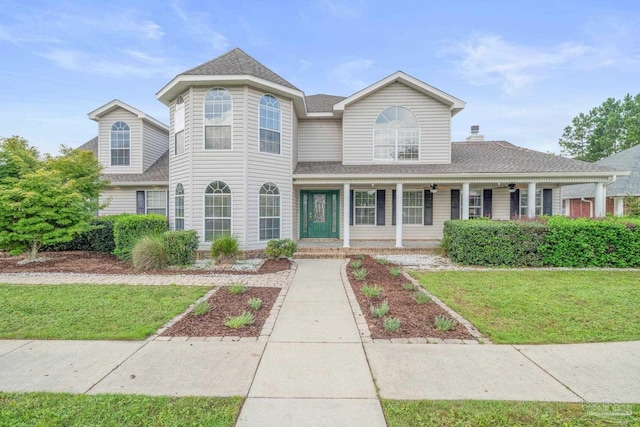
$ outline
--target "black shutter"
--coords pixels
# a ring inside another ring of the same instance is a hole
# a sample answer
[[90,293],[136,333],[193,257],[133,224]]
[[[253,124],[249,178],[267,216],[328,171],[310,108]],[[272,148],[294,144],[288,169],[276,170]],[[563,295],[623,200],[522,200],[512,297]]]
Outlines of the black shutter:
[[484,189],[483,192],[483,216],[489,218],[493,217],[492,216],[492,190],[490,189]]
[[456,189],[452,189],[451,192],[451,219],[460,219],[460,190]]
[[350,225],[354,225],[354,190],[350,190]]
[[167,221],[169,221],[169,216],[170,218],[169,211],[170,204],[169,201],[169,191],[167,191],[166,196],[167,194],[166,201],[166,213]]
[[392,225],[396,226],[396,190],[392,190]]
[[510,193],[510,216],[512,220],[515,217],[519,216],[520,200],[520,190],[513,191],[515,192]]
[[386,190],[377,190],[377,197],[376,204],[377,216],[376,225],[381,226],[385,226],[385,204]]
[[145,214],[145,191],[137,191],[136,194],[136,213],[139,214]]
[[429,190],[424,190],[424,209],[423,214],[424,218],[423,225],[433,225],[433,193]]
[[551,216],[553,213],[553,208],[552,189],[543,189],[543,215],[546,215]]

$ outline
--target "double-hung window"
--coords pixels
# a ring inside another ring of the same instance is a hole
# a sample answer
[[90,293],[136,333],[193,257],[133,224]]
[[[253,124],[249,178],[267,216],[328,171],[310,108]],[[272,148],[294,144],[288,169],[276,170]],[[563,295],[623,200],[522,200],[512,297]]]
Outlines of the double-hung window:
[[259,194],[259,239],[261,241],[280,238],[280,193],[278,187],[272,183],[265,183],[261,188]]
[[403,107],[397,106],[386,108],[377,118],[374,127],[374,160],[391,161],[415,161],[419,160],[419,127],[418,122],[414,114],[409,110]]
[[260,151],[268,153],[281,154],[281,111],[279,102],[273,95],[263,95],[260,101]]
[[204,211],[205,233],[205,241],[209,242],[214,240],[219,236],[231,234],[232,202],[230,189],[227,184],[221,181],[214,181],[209,185],[205,191]]
[[376,190],[354,190],[354,225],[376,225]]
[[[520,209],[519,207],[520,216],[524,217],[528,216],[528,189],[521,189],[519,193],[520,193]],[[543,196],[542,189],[536,189],[535,204],[535,216],[541,216],[543,212]]]
[[111,166],[130,166],[130,128],[128,124],[122,121],[117,121],[111,126],[110,137],[110,146]]
[[469,192],[469,219],[478,218],[483,218],[483,189],[471,189]]
[[145,210],[147,214],[159,214],[167,217],[167,191],[146,191],[146,208]]
[[231,96],[227,90],[223,88],[215,88],[206,93],[204,104],[204,109],[205,141],[204,148],[208,150],[229,150],[232,148],[231,135],[231,129],[233,117],[232,100]]
[[406,191],[403,191],[403,198],[402,202],[403,206],[402,219],[403,224],[423,224],[423,211],[424,207],[423,194],[423,190],[410,190]]
[[184,230],[184,190],[183,185],[179,183],[176,187],[175,193],[174,204],[174,212],[175,230]]

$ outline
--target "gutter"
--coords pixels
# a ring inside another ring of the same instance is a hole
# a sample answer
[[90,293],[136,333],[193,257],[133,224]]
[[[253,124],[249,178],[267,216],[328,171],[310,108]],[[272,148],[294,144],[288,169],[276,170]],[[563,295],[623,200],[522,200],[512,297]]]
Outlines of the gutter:
[[584,202],[589,203],[590,207],[590,217],[593,218],[593,210],[594,202],[590,200],[584,199],[586,198],[581,198],[581,201]]

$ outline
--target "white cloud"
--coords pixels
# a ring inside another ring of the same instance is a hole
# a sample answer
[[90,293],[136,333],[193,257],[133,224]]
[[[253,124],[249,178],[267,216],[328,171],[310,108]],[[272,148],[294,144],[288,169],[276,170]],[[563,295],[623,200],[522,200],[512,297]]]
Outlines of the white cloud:
[[321,0],[320,4],[331,16],[337,19],[359,19],[363,16],[364,3],[360,1],[350,0],[351,1],[337,0]]
[[368,84],[362,78],[362,73],[371,68],[374,63],[372,60],[360,58],[358,58],[340,64],[333,68],[330,73],[332,78],[346,87],[351,90],[359,90],[365,87]]
[[215,52],[220,52],[228,49],[230,45],[226,37],[222,34],[211,27],[207,22],[209,18],[207,14],[199,12],[194,14],[190,13],[182,6],[182,2],[175,1],[171,3],[171,8],[175,13],[184,23],[185,30],[192,36],[196,42],[208,44]]

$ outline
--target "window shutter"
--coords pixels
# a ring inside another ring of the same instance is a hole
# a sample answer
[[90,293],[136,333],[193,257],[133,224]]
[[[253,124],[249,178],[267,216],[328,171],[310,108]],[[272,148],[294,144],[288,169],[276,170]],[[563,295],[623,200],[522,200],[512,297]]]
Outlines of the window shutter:
[[492,218],[492,190],[490,189],[484,189],[483,192],[483,216],[488,218]]
[[392,190],[392,225],[396,226],[396,190]]
[[165,209],[167,221],[168,222],[170,217],[169,212],[170,203],[169,198],[169,191],[167,191],[166,194],[166,209]]
[[552,199],[553,190],[551,189],[543,189],[543,215],[546,215],[551,216],[553,213],[553,197]]
[[423,225],[433,225],[433,193],[429,190],[424,190],[424,208],[423,212],[424,218]]
[[460,219],[460,190],[456,189],[452,189],[451,192],[451,219]]
[[510,194],[510,216],[512,220],[515,217],[519,216],[520,200],[520,190],[516,190],[516,191],[512,193],[508,193]]
[[354,190],[350,190],[350,225],[354,225]]
[[136,194],[136,213],[139,214],[145,214],[145,192],[143,191],[137,191]]
[[377,214],[376,225],[381,226],[385,226],[385,204],[386,190],[377,190],[376,196],[377,194],[376,206]]

